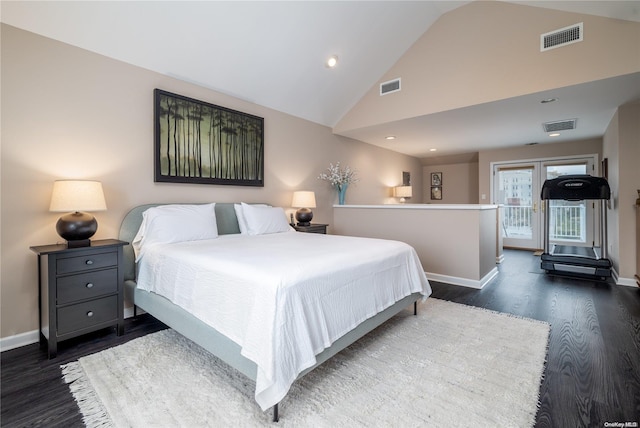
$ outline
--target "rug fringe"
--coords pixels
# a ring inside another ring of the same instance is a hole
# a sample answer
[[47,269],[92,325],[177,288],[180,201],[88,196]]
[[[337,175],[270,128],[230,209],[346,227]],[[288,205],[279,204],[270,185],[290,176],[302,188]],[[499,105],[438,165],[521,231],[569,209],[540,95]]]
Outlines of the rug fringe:
[[61,366],[63,378],[64,382],[68,384],[70,390],[79,407],[81,413],[83,417],[83,421],[88,428],[105,428],[114,427],[106,409],[91,384],[84,370],[79,362],[72,362]]
[[538,391],[536,407],[536,411],[532,426],[535,425],[536,420],[542,404],[541,402],[540,389],[545,379],[545,375],[549,360],[549,354],[551,335],[551,327],[550,325],[549,330],[547,337],[547,343],[545,351],[545,358],[542,367],[540,371],[540,385]]

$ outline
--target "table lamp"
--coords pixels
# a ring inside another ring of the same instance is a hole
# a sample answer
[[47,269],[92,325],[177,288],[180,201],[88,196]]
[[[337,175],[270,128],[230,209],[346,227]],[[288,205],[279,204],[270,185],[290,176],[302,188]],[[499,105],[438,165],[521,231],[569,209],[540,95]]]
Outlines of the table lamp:
[[60,236],[66,240],[68,248],[85,247],[90,246],[90,239],[97,230],[97,222],[94,216],[84,211],[106,211],[106,204],[101,183],[97,181],[73,180],[59,180],[54,182],[49,212],[70,212],[60,218],[56,225],[56,230]]
[[311,221],[313,217],[313,214],[310,208],[315,208],[316,206],[315,193],[312,191],[296,191],[293,195],[292,207],[299,208],[296,212],[295,216],[297,221],[298,221],[297,226],[309,226]]
[[402,185],[404,186],[398,186],[394,188],[394,197],[399,197],[401,203],[405,203],[406,202],[406,198],[411,198],[412,196],[412,187],[410,186],[406,186]]

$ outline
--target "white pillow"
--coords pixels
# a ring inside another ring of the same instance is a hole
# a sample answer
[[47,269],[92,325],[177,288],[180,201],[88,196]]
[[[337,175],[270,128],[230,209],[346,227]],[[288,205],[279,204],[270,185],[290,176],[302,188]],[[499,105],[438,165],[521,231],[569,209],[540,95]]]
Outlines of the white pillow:
[[258,207],[242,203],[242,209],[246,222],[248,235],[256,235],[287,232],[292,230],[287,221],[286,215],[283,209],[279,207]]
[[138,261],[142,256],[146,246],[157,244],[201,240],[218,238],[218,233],[215,212],[215,203],[198,205],[164,205],[150,208],[143,212],[143,219],[137,234],[132,243]]
[[[242,234],[246,234],[248,233],[247,228],[248,230],[247,225],[244,213],[242,209],[242,205],[240,204],[234,204],[234,208],[238,222],[239,226],[240,233]],[[261,204],[254,204],[251,206],[258,207],[269,207],[269,205]]]

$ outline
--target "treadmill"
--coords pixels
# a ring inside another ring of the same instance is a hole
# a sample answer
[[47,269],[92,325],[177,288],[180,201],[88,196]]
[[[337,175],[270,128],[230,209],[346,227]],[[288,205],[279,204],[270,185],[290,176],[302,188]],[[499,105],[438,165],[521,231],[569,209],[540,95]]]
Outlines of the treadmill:
[[[603,280],[611,276],[611,262],[607,257],[607,216],[606,201],[610,199],[610,188],[605,178],[586,175],[567,175],[556,178],[546,180],[542,186],[541,197],[544,210],[544,251],[541,257],[541,268],[549,274],[556,274]],[[590,247],[553,244],[550,249],[550,213],[549,200],[565,200],[570,201],[597,200],[601,209],[600,222],[600,247]]]

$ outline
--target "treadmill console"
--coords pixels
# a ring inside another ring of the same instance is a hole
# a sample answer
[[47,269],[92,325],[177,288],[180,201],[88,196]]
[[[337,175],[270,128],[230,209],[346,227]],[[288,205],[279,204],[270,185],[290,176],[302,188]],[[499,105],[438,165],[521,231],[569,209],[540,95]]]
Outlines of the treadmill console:
[[606,179],[599,177],[595,177],[588,175],[567,175],[552,179],[546,180],[542,188],[541,199],[546,200],[567,200],[571,201],[588,200],[606,200],[610,199],[610,188]]

